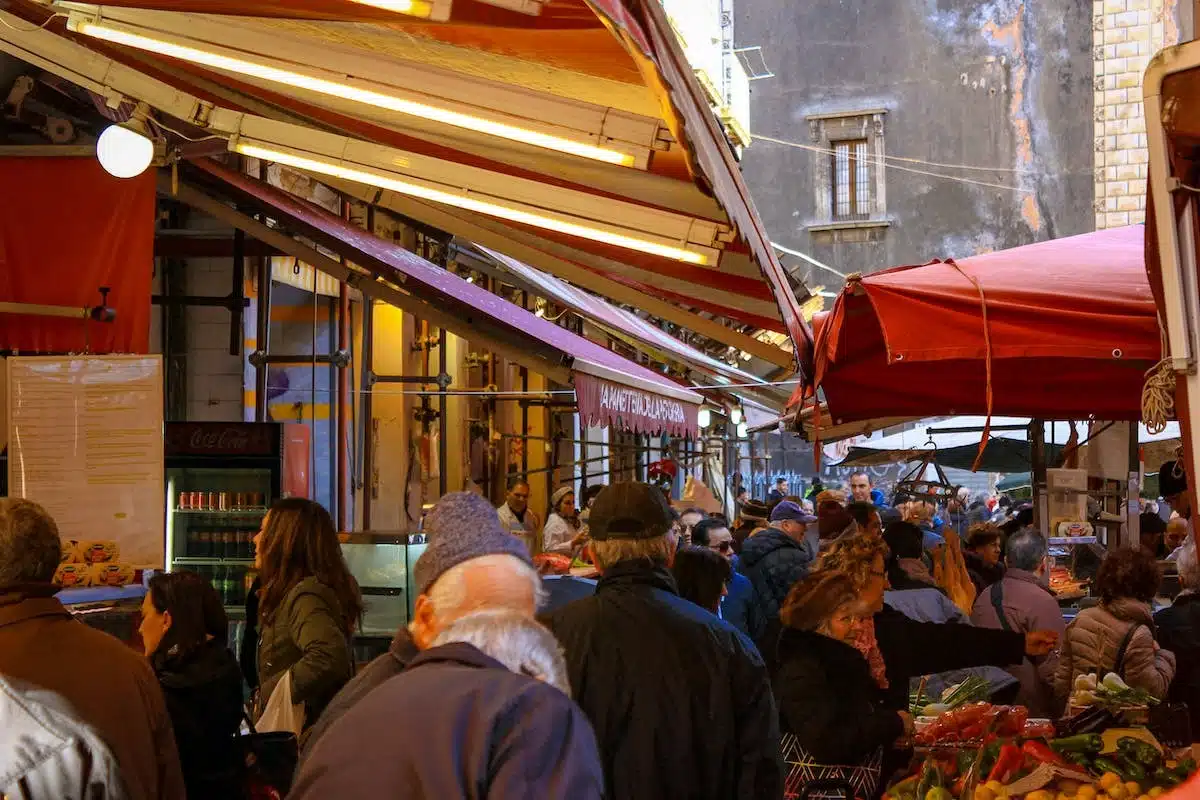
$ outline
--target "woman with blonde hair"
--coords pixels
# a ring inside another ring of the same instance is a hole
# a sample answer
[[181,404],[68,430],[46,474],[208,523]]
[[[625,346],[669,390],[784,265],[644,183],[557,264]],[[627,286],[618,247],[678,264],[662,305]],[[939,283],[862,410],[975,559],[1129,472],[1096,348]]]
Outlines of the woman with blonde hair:
[[1026,634],[978,628],[969,625],[920,622],[885,604],[884,593],[889,587],[885,565],[888,547],[878,538],[860,534],[835,543],[817,562],[817,572],[836,571],[849,576],[864,608],[864,618],[855,644],[867,657],[888,709],[899,710],[907,707],[909,682],[912,677],[983,665],[1002,666],[1020,663],[1026,653],[1032,656],[1048,654],[1058,639],[1054,632],[1037,631]]
[[779,668],[773,682],[785,740],[789,736],[816,761],[825,764],[858,764],[881,748],[888,747],[912,729],[912,718],[906,711],[887,708],[867,662],[854,643],[861,619],[871,613],[860,601],[855,581],[845,573],[825,571],[812,574],[792,587],[780,613],[783,628],[778,645]]
[[310,728],[336,693],[353,675],[350,641],[363,609],[360,591],[344,560],[333,521],[327,511],[317,503],[300,497],[278,501],[263,520],[261,529],[255,538],[255,562],[262,584],[259,601],[260,638],[258,649],[258,670],[260,681],[255,708],[256,719],[260,717],[270,696],[285,675],[290,675],[291,701],[305,707],[304,729]]

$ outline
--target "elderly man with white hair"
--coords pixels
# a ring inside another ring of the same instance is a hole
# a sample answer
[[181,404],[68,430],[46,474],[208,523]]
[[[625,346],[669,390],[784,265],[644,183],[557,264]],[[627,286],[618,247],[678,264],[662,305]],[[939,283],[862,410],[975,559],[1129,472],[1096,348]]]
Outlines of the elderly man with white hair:
[[466,615],[484,609],[503,609],[532,618],[544,599],[545,591],[524,544],[503,528],[496,511],[486,499],[469,491],[446,494],[426,516],[425,527],[429,543],[414,567],[414,582],[418,591],[411,623],[397,632],[387,652],[370,663],[337,694],[307,735],[301,760],[305,760],[315,744],[334,723],[373,690],[405,669],[422,651],[428,649],[447,626]]
[[1191,716],[1192,731],[1200,731],[1200,562],[1194,537],[1190,532],[1177,552],[1176,561],[1182,591],[1174,600],[1171,606],[1160,611],[1153,616],[1157,631],[1157,642],[1160,647],[1174,653],[1176,658],[1176,672],[1168,691],[1168,701],[1186,703]]
[[523,614],[502,610],[476,611],[453,622],[401,673],[372,692],[370,702],[356,705],[330,727],[303,764],[289,798],[386,797],[438,800],[454,797],[535,798],[550,800],[593,800],[604,796],[604,779],[594,734],[583,712],[571,701],[564,659],[553,634]]

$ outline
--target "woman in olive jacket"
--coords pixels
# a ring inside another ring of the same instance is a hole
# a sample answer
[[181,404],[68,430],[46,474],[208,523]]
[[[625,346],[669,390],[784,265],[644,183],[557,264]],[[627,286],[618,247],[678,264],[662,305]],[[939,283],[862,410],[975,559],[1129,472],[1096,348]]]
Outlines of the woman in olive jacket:
[[255,538],[255,560],[262,586],[259,597],[258,692],[255,707],[255,719],[261,716],[269,698],[285,674],[291,673],[292,702],[305,705],[305,730],[315,722],[328,703],[353,675],[350,639],[363,610],[360,591],[343,558],[332,518],[322,506],[306,499],[292,498],[278,501],[264,519],[262,528]]

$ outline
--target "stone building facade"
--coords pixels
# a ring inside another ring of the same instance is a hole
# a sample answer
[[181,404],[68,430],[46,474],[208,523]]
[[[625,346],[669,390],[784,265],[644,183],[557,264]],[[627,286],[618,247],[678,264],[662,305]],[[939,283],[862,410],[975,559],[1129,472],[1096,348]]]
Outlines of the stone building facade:
[[1148,146],[1142,100],[1142,78],[1150,58],[1161,49],[1191,38],[1193,8],[1189,0],[1093,0],[1093,21],[1095,157],[1094,209],[1096,230],[1143,222],[1145,217],[1145,193],[1148,164]]

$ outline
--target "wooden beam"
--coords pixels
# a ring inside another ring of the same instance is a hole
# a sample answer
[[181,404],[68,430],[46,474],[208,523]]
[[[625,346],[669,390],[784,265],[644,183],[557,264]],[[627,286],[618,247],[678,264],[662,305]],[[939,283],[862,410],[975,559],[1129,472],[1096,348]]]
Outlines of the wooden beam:
[[479,341],[498,354],[554,381],[565,384],[570,382],[570,370],[557,349],[548,346],[536,347],[503,341],[481,329],[478,324],[466,321],[440,310],[427,301],[350,268],[325,256],[316,250],[235,210],[230,206],[181,181],[173,194],[169,175],[159,174],[159,190],[284,252],[358,289],[364,294],[386,302],[429,322],[433,326],[443,328],[466,340]]
[[[233,239],[225,237],[221,238],[189,236],[160,235],[155,237],[154,256],[161,258],[224,258],[229,259],[233,257]],[[245,242],[244,257],[271,257],[284,255],[282,250],[254,239]]]

